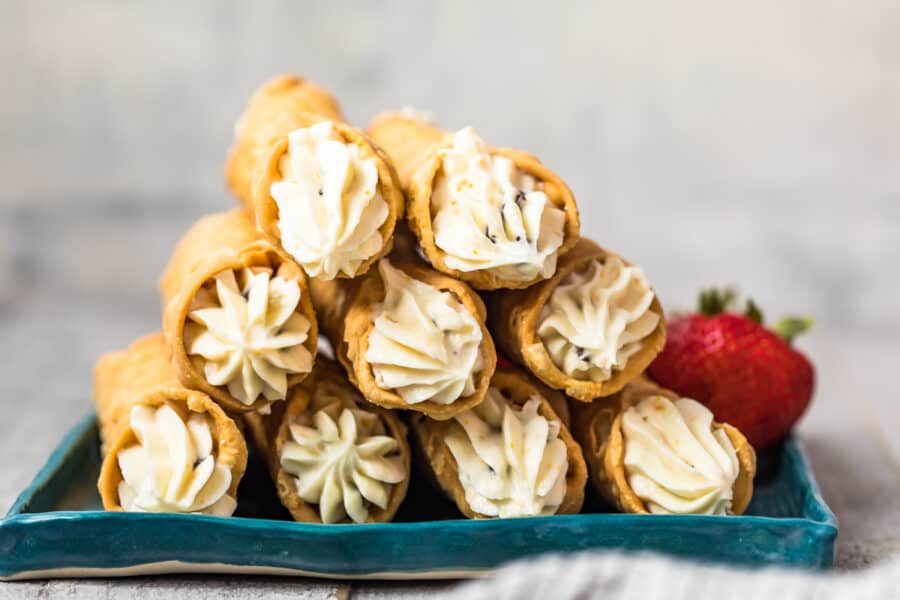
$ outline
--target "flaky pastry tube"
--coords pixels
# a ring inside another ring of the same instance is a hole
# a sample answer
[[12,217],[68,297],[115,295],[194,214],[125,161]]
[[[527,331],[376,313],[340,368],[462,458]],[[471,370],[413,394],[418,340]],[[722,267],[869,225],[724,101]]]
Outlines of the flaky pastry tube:
[[419,263],[395,260],[390,268],[397,269],[414,281],[423,283],[440,292],[447,292],[460,304],[468,315],[476,321],[481,337],[477,350],[480,357],[480,366],[474,372],[474,390],[470,394],[459,397],[447,404],[441,404],[430,399],[412,404],[407,403],[397,390],[381,387],[367,355],[375,326],[375,307],[386,300],[387,291],[380,267],[372,269],[363,277],[354,280],[312,281],[310,287],[322,330],[332,343],[336,357],[346,370],[350,380],[370,402],[388,409],[407,409],[423,413],[435,419],[447,419],[478,404],[483,400],[496,365],[496,354],[492,338],[485,324],[485,307],[480,297],[466,284],[431,269]]
[[[392,158],[407,197],[406,216],[411,228],[426,259],[436,270],[462,280],[478,290],[526,288],[541,278],[526,280],[504,276],[489,269],[462,271],[448,265],[446,252],[436,245],[432,201],[435,183],[443,163],[441,152],[453,146],[453,134],[413,116],[401,113],[385,113],[375,118],[366,131]],[[557,256],[562,256],[574,246],[579,237],[580,217],[574,196],[562,179],[531,154],[507,148],[489,148],[489,155],[508,158],[519,171],[532,177],[539,182],[550,203],[564,212],[563,242],[556,251]]]
[[[297,522],[323,523],[322,507],[317,503],[304,500],[298,490],[298,477],[284,466],[285,444],[295,442],[291,428],[302,421],[308,426],[315,423],[315,413],[329,403],[338,402],[344,408],[369,414],[380,421],[383,436],[391,437],[397,444],[390,452],[390,459],[404,476],[401,481],[390,484],[384,508],[368,502],[365,523],[388,522],[392,520],[405,497],[409,483],[411,456],[409,445],[406,438],[407,430],[396,412],[383,409],[365,401],[357,389],[348,381],[344,368],[330,359],[319,357],[312,375],[293,391],[289,400],[274,407],[270,415],[248,414],[244,416],[249,439],[266,464],[276,487],[280,501]],[[302,467],[304,476],[321,469],[321,464],[312,462]],[[333,414],[331,423],[341,424],[340,418]],[[319,448],[327,451],[327,441],[321,442]],[[349,468],[343,463],[333,467],[337,469]],[[357,418],[356,427],[361,427]],[[348,520],[346,513],[343,522]]]
[[266,83],[254,94],[237,127],[235,143],[226,165],[226,179],[231,189],[254,214],[259,230],[284,256],[293,259],[312,277],[333,278],[351,278],[365,273],[376,260],[390,251],[395,224],[403,217],[405,202],[392,162],[364,133],[346,123],[334,98],[315,84],[292,75],[282,75]]
[[125,350],[106,354],[99,359],[94,372],[94,400],[99,422],[103,457],[98,487],[105,510],[123,510],[120,499],[119,490],[123,477],[119,459],[122,452],[138,444],[138,438],[130,423],[130,416],[135,406],[156,409],[168,404],[185,421],[192,415],[207,416],[215,461],[230,470],[231,479],[226,493],[232,498],[236,497],[237,489],[246,467],[248,455],[246,442],[237,424],[205,393],[185,388],[179,381],[168,359],[166,347],[162,333],[155,333],[139,339]]
[[[571,434],[565,421],[554,409],[549,399],[545,395],[546,389],[523,372],[514,368],[499,368],[494,374],[491,383],[492,392],[497,391],[501,400],[514,410],[522,410],[529,401],[538,400],[537,414],[550,422],[559,423],[558,439],[564,444],[567,464],[565,473],[564,494],[554,514],[573,514],[581,511],[587,477],[587,470],[581,448]],[[487,515],[474,510],[468,501],[465,485],[461,482],[460,467],[448,443],[448,438],[466,436],[466,431],[457,419],[438,421],[421,414],[409,413],[409,421],[412,434],[414,452],[418,454],[422,464],[429,475],[467,518],[485,518],[498,515]],[[532,439],[525,437],[523,444],[534,443]],[[524,516],[522,513],[499,516]]]
[[609,378],[601,382],[575,378],[568,375],[555,364],[538,332],[542,319],[542,311],[554,292],[568,275],[586,268],[594,260],[604,263],[615,255],[583,237],[572,250],[561,258],[555,275],[526,289],[496,291],[484,296],[488,311],[489,326],[502,353],[525,367],[548,386],[563,391],[570,397],[583,401],[610,395],[620,390],[630,381],[642,373],[664,346],[666,331],[663,309],[655,295],[648,309],[660,318],[654,330],[641,340],[641,348],[629,358],[623,368],[614,371]]
[[344,121],[338,102],[330,93],[310,81],[294,75],[278,75],[266,82],[254,93],[235,127],[235,138],[226,161],[225,174],[226,184],[245,206],[251,207],[254,172],[273,143],[293,130],[310,126],[323,120]]
[[[623,414],[627,409],[652,396],[661,396],[672,401],[679,400],[678,394],[660,387],[642,375],[630,383],[615,395],[588,403],[574,401],[570,403],[572,418],[572,434],[582,446],[592,485],[603,498],[622,512],[644,514],[650,511],[629,483],[625,463],[625,440],[622,427]],[[713,421],[713,430],[723,430],[733,446],[738,460],[739,471],[732,487],[732,514],[739,515],[745,511],[752,497],[756,463],[755,451],[741,432],[731,425]]]
[[199,354],[191,354],[185,329],[195,326],[190,317],[199,298],[216,291],[218,284],[217,277],[231,272],[239,275],[247,269],[267,270],[273,279],[278,278],[295,285],[299,291],[299,300],[290,315],[283,315],[285,319],[307,321],[306,339],[301,344],[308,356],[309,368],[287,375],[286,388],[294,386],[307,376],[316,354],[318,329],[306,275],[293,261],[285,258],[260,236],[247,212],[240,208],[228,212],[209,215],[196,222],[179,242],[163,273],[160,281],[163,309],[163,327],[171,360],[180,381],[187,387],[205,392],[229,412],[245,412],[263,409],[273,402],[262,393],[254,399],[246,398],[247,402],[236,398],[227,385],[210,383],[206,373],[207,359]]

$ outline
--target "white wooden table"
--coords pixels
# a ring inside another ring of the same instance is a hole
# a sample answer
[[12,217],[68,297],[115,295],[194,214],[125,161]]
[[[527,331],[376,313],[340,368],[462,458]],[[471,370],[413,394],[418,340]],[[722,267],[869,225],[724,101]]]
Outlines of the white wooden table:
[[[91,365],[97,356],[159,326],[155,281],[177,236],[199,215],[233,206],[221,187],[221,164],[234,120],[253,87],[272,74],[289,69],[311,76],[338,93],[350,118],[361,125],[380,110],[411,104],[434,111],[447,126],[476,125],[491,141],[532,150],[569,181],[581,204],[584,232],[645,267],[668,308],[689,306],[700,285],[738,282],[775,315],[790,311],[814,314],[820,323],[802,343],[820,373],[816,403],[800,429],[827,499],[839,517],[838,568],[858,568],[900,550],[900,415],[896,380],[900,362],[900,109],[900,5],[895,0],[731,3],[555,2],[524,1],[512,9],[482,2],[295,3],[211,1],[173,5],[90,0],[76,3],[12,2],[0,20],[0,367],[0,510],[5,510],[41,465],[64,431],[89,409]],[[174,577],[112,581],[64,581],[0,585],[0,596],[256,598],[260,597],[380,597],[442,589],[442,585],[360,584],[269,578]]]

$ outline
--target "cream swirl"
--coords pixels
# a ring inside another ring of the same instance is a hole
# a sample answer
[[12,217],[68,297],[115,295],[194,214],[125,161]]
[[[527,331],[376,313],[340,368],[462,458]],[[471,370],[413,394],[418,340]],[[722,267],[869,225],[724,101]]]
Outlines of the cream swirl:
[[462,303],[451,294],[412,278],[383,259],[379,264],[379,271],[386,291],[384,301],[372,307],[373,329],[370,334],[365,358],[371,365],[377,384],[384,389],[396,390],[406,404],[413,405],[427,400],[444,405],[450,404],[459,398],[471,395],[475,390],[475,375],[481,368],[483,360],[480,350],[482,331],[478,321]]
[[655,331],[661,316],[651,309],[654,293],[642,271],[637,267],[625,265],[621,259],[611,254],[603,264],[597,260],[591,261],[586,268],[567,275],[553,291],[541,314],[538,333],[554,364],[567,375],[576,379],[600,382],[608,380],[615,370],[623,369],[630,357],[641,349],[642,340]]
[[564,239],[565,213],[551,203],[535,178],[519,170],[510,158],[491,155],[484,143],[470,126],[455,133],[452,146],[441,151],[441,167],[435,180],[431,204],[436,246],[446,253],[445,261],[448,267],[461,271],[489,270],[506,279],[517,281],[528,281],[552,276],[556,268],[557,252]]
[[347,392],[332,384],[321,382],[317,387],[311,404],[290,427],[291,438],[283,444],[280,459],[282,467],[294,477],[298,495],[306,502],[317,505],[322,523],[337,523],[348,518],[357,523],[366,522],[372,504],[382,509],[387,507],[392,487],[409,476],[400,455],[398,442],[390,436],[378,415],[359,408],[356,400],[348,397]]
[[455,417],[465,433],[455,432],[448,435],[445,441],[457,464],[460,483],[465,491],[466,501],[474,512],[485,516],[516,517],[555,514],[565,496],[568,461],[566,444],[559,438],[560,424],[557,420],[549,420],[539,414],[540,398],[532,397],[517,411],[496,388],[490,387],[484,401],[478,406]]
[[673,402],[662,396],[649,396],[625,411],[622,418],[622,430],[625,446],[624,462],[626,477],[631,488],[652,513],[724,515],[731,512],[733,488],[740,469],[735,448],[724,429],[713,427],[713,415],[705,406],[691,399],[682,398]]
[[312,354],[303,344],[307,341],[310,322],[298,309],[301,291],[297,281],[272,276],[271,269],[256,267],[220,272],[196,294],[189,313],[190,322],[185,326],[185,343],[188,353],[202,359],[205,378],[211,386],[227,386],[229,393],[248,407],[262,395],[269,402],[286,398],[288,375],[309,372],[312,366]]
[[237,502],[228,492],[232,478],[230,469],[217,461],[208,417],[199,413],[190,413],[186,417],[167,403],[159,407],[135,406],[130,412],[130,426],[137,439],[137,443],[120,451],[117,460],[123,478],[118,487],[120,504],[124,510],[136,512],[165,512],[198,513],[227,516],[234,512]]
[[302,266],[309,276],[332,280],[340,273],[353,278],[361,264],[381,250],[384,241],[379,230],[389,215],[389,207],[378,189],[379,179],[376,159],[362,156],[360,147],[343,139],[329,120],[307,128],[298,129],[290,133],[288,150],[279,161],[281,179],[270,184],[270,193],[280,210],[278,223],[282,246]]

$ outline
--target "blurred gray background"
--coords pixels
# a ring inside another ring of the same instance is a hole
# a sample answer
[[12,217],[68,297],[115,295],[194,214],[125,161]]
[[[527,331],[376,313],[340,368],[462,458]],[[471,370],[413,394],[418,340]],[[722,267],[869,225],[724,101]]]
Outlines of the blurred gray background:
[[222,183],[222,165],[236,119],[254,88],[273,74],[291,70],[313,79],[336,93],[352,123],[363,126],[379,111],[410,105],[429,110],[449,129],[472,123],[490,142],[531,150],[568,181],[580,202],[584,233],[644,266],[668,309],[690,307],[701,285],[737,283],[772,314],[807,313],[818,317],[817,329],[800,343],[820,367],[818,402],[801,427],[826,494],[842,521],[840,564],[855,567],[900,549],[900,439],[895,377],[900,361],[900,5],[896,0],[757,0],[753,2],[451,2],[131,2],[91,0],[79,2],[1,1],[0,40],[0,397],[7,414],[1,451],[0,509],[7,507],[65,429],[90,408],[90,369],[96,356],[160,325],[156,279],[179,235],[200,215],[234,206]]

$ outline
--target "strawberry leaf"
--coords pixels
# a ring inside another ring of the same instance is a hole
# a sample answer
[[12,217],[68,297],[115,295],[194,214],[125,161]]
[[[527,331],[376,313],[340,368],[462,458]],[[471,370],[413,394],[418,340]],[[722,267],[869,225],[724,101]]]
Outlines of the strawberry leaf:
[[762,325],[764,321],[764,317],[762,312],[758,305],[751,299],[748,299],[747,306],[745,311],[744,316],[758,324]]
[[713,288],[701,290],[698,309],[701,314],[710,315],[716,315],[726,311],[736,298],[736,292],[730,288],[720,290]]
[[790,344],[792,343],[795,337],[811,329],[814,323],[814,318],[808,317],[782,317],[773,324],[772,330]]

